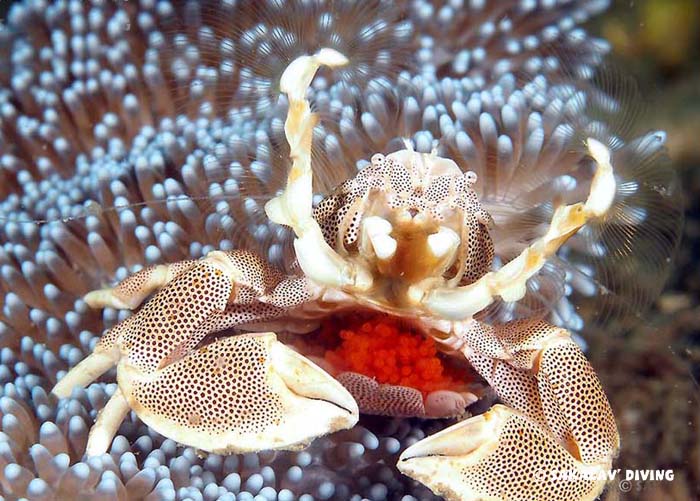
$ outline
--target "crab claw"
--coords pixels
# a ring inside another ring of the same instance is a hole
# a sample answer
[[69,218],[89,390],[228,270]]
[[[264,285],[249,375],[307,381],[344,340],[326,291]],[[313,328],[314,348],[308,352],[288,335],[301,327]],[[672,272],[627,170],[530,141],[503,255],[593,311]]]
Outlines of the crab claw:
[[[358,419],[358,406],[344,387],[313,363],[277,341],[273,333],[231,336],[217,340],[154,372],[144,372],[124,358],[118,367],[117,374],[120,391],[128,406],[148,425],[160,433],[180,443],[215,453],[238,453],[271,449],[296,449],[304,446],[318,436],[354,426]],[[95,430],[90,434],[101,443],[111,443],[104,438],[111,430],[104,433]],[[111,423],[115,420],[103,417],[99,422]],[[95,454],[100,452],[88,444],[88,449]]]
[[610,465],[585,464],[573,457],[557,440],[554,436],[518,412],[503,405],[496,405],[484,414],[467,419],[416,443],[402,453],[397,466],[401,472],[426,485],[437,494],[451,500],[491,499],[508,500],[522,499],[555,500],[565,499],[594,500],[604,487]]

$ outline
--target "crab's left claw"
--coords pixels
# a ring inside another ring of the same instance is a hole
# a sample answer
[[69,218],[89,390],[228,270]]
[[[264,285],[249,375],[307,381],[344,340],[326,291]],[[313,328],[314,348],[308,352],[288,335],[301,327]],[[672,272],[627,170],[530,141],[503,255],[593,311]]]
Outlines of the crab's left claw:
[[213,251],[195,263],[183,263],[137,273],[115,288],[89,294],[85,300],[97,306],[116,303],[134,306],[159,285],[165,284],[138,312],[105,332],[91,354],[62,378],[51,392],[58,398],[67,398],[75,387],[85,386],[116,365],[118,388],[100,414],[90,433],[86,452],[89,457],[106,452],[126,414],[132,409],[148,426],[177,442],[207,451],[222,453],[247,452],[268,449],[294,449],[304,446],[317,436],[354,426],[358,418],[358,408],[353,398],[341,384],[309,360],[279,342],[273,333],[234,335],[211,340],[211,334],[250,322],[274,320],[288,307],[304,303],[309,295],[304,280],[283,276],[279,271],[266,265],[259,256],[245,251]]
[[576,500],[593,500],[599,495],[606,482],[609,465],[587,465],[575,459],[552,435],[517,411],[497,404],[489,411],[456,424],[411,446],[402,453],[397,466],[401,472],[419,481],[446,498],[452,500],[501,500],[534,499],[543,501]]
[[219,339],[152,373],[145,373],[124,359],[119,364],[117,374],[119,389],[100,416],[90,435],[87,454],[103,452],[109,444],[126,411],[133,409],[142,421],[158,432],[180,443],[210,452],[228,454],[273,449],[296,449],[304,446],[318,436],[354,426],[358,419],[358,405],[343,386],[313,363],[278,341],[273,333],[239,335]]

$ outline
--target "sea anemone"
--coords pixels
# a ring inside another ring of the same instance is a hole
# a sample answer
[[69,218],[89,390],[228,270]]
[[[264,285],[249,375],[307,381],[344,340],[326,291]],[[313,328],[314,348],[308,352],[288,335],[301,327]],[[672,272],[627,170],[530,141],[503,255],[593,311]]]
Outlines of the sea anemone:
[[[320,74],[309,96],[322,118],[313,140],[319,193],[363,167],[372,153],[392,151],[409,137],[419,151],[429,151],[437,141],[441,153],[476,171],[482,180],[481,192],[502,229],[518,229],[520,240],[501,235],[501,260],[510,258],[547,220],[555,201],[542,193],[553,189],[564,201],[579,194],[591,176],[579,142],[584,131],[609,143],[626,171],[612,220],[591,228],[530,286],[529,304],[504,306],[491,314],[505,317],[546,306],[562,324],[581,329],[582,321],[565,297],[575,288],[594,296],[604,286],[625,301],[641,291],[607,269],[620,267],[637,241],[659,248],[648,262],[659,263],[677,242],[678,209],[671,202],[672,188],[656,160],[662,151],[663,134],[620,135],[590,114],[591,102],[609,117],[619,112],[592,82],[608,46],[604,41],[589,37],[579,25],[606,8],[606,1],[536,2],[433,2],[341,1],[190,2],[28,1],[13,4],[0,34],[0,285],[1,392],[0,487],[9,497],[129,499],[428,499],[428,490],[400,475],[394,467],[399,451],[443,426],[444,422],[366,418],[354,429],[319,439],[306,451],[204,457],[149,430],[133,413],[123,424],[107,455],[83,458],[88,430],[116,386],[98,382],[58,403],[47,391],[92,349],[101,333],[128,315],[112,309],[91,311],[80,297],[90,290],[121,279],[145,264],[200,257],[215,248],[252,247],[279,263],[287,251],[288,232],[267,222],[261,207],[279,187],[287,166],[282,126],[287,101],[278,98],[277,79],[286,63],[322,44],[342,49],[352,60],[348,70]],[[648,302],[655,289],[643,294],[639,303]],[[662,211],[650,216],[652,204]]]

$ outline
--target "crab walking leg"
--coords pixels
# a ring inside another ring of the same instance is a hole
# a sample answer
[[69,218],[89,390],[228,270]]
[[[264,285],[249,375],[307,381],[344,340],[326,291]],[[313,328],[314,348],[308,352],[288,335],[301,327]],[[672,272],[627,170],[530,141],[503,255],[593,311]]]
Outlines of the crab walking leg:
[[128,332],[133,317],[130,317],[104,333],[91,354],[75,366],[58,381],[50,392],[58,398],[69,398],[74,388],[80,388],[85,387],[117,364],[122,354],[114,341],[121,337],[122,332]]
[[[529,498],[547,500],[571,499],[580,500],[594,499],[602,492],[613,460],[619,448],[619,437],[610,405],[592,368],[566,331],[543,322],[512,322],[495,328],[474,322],[471,342],[461,349],[467,358],[496,391],[506,406],[498,405],[486,413],[453,426],[410,447],[400,458],[398,469],[451,499],[519,499],[525,491]],[[497,337],[510,355],[506,361],[485,355],[477,339],[482,335],[489,341]]]
[[96,421],[90,431],[86,448],[86,455],[89,457],[99,455],[107,451],[119,427],[129,411],[129,405],[122,393],[120,388],[117,388],[115,392],[104,407],[99,413]]
[[285,124],[285,134],[290,147],[290,156],[292,164],[283,193],[268,202],[265,207],[266,213],[273,222],[289,226],[294,230],[296,237],[294,244],[298,261],[305,274],[319,284],[338,287],[349,287],[359,290],[368,290],[372,282],[370,274],[355,264],[344,259],[331,248],[325,241],[320,227],[312,216],[312,183],[311,150],[313,129],[316,124],[317,118],[311,111],[309,103],[304,96],[316,72],[321,65],[335,67],[347,64],[347,58],[333,49],[323,48],[313,56],[301,56],[292,62],[283,73],[280,84],[281,90],[287,94],[289,99],[289,109]]
[[124,279],[115,287],[92,291],[84,296],[84,300],[90,307],[95,308],[111,307],[121,309],[133,309],[139,306],[146,297],[192,266],[196,261],[191,259],[174,263],[155,265],[146,267]]
[[488,273],[474,283],[464,287],[450,288],[441,286],[426,290],[420,286],[412,288],[409,294],[415,302],[420,304],[432,314],[444,318],[455,320],[467,319],[488,306],[499,296],[505,301],[512,302],[522,299],[526,292],[526,281],[543,268],[548,258],[554,255],[567,240],[591,219],[603,216],[611,207],[616,191],[616,187],[609,149],[595,139],[589,138],[587,142],[589,153],[598,165],[593,179],[589,196],[585,202],[559,207],[555,210],[548,232],[523,251],[519,256],[509,262],[497,271]]

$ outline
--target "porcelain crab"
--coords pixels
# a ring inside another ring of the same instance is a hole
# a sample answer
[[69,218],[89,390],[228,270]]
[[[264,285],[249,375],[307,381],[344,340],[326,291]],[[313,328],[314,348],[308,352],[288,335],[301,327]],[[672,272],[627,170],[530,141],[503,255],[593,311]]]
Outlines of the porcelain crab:
[[[138,312],[103,334],[93,353],[60,380],[52,393],[66,398],[75,386],[86,385],[116,364],[118,388],[92,426],[86,454],[104,453],[130,408],[150,427],[182,444],[217,453],[302,448],[317,436],[354,426],[360,412],[404,416],[443,417],[460,415],[477,397],[462,386],[421,391],[403,384],[404,378],[389,384],[302,354],[279,340],[274,332],[308,332],[331,315],[373,311],[401,321],[448,353],[465,359],[495,391],[501,401],[485,413],[461,421],[403,451],[397,468],[448,499],[594,499],[600,494],[620,444],[614,416],[596,374],[567,331],[539,320],[523,320],[493,326],[473,318],[498,298],[515,302],[525,295],[526,283],[573,233],[611,207],[616,185],[608,148],[592,138],[586,144],[597,168],[586,201],[556,208],[548,232],[497,271],[492,271],[494,249],[489,234],[490,219],[472,188],[477,178],[448,159],[407,149],[384,156],[376,153],[368,166],[312,208],[311,139],[316,120],[305,94],[319,66],[343,66],[346,57],[330,48],[293,60],[281,77],[281,88],[290,102],[285,128],[292,164],[284,191],[266,205],[266,214],[274,222],[293,228],[296,274],[285,274],[247,250],[215,251],[200,259],[144,268],[112,288],[90,292],[85,298],[89,306],[134,309],[155,292]],[[242,333],[202,343],[212,333],[235,327]],[[561,470],[571,473],[566,481],[559,480]]]

